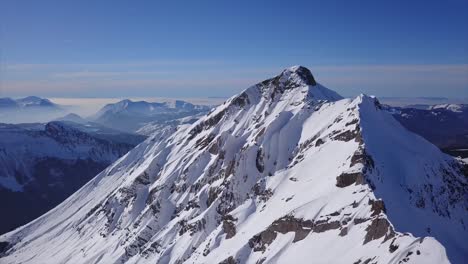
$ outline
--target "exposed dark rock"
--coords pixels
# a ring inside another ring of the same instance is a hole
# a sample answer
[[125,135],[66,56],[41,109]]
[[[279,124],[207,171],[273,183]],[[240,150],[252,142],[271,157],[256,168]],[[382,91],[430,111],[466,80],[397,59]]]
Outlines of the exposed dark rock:
[[461,165],[460,170],[461,172],[465,177],[466,178],[468,179],[468,163],[465,163]]
[[187,189],[187,184],[185,183],[181,183],[183,184],[175,184],[174,187],[173,191],[175,191],[177,193],[182,193],[186,191]]
[[389,247],[389,252],[392,253],[396,251],[399,247],[399,245],[395,244],[394,245],[395,239],[393,239]]
[[377,109],[381,110],[382,109],[382,105],[381,104],[377,98],[374,98],[374,104],[376,108]]
[[325,143],[322,139],[317,139],[316,143],[315,144],[316,148],[317,147]]
[[332,216],[337,216],[341,214],[337,211],[334,212],[329,215]]
[[120,203],[121,204],[125,206],[129,205],[136,197],[137,195],[136,190],[133,185],[128,186],[130,187],[123,187],[118,190],[118,191],[120,195],[119,199]]
[[265,127],[263,127],[258,133],[255,137],[255,141],[258,142],[260,137],[263,136],[264,132],[265,134]]
[[190,224],[188,224],[186,220],[182,220],[178,223],[180,227],[179,234],[181,236],[188,231],[190,231],[190,235],[192,236],[193,235],[197,232],[205,229],[206,221],[205,219],[202,219]]
[[209,243],[207,243],[203,252],[203,256],[205,256],[209,255],[210,251],[211,253],[210,247],[211,241],[211,240],[207,242]]
[[348,229],[349,228],[345,227],[342,229],[341,230],[339,234],[341,236],[346,236],[348,233]]
[[229,239],[235,236],[236,234],[236,227],[234,222],[237,221],[230,215],[226,215],[223,217],[223,221],[222,226],[223,230],[226,234],[226,239]]
[[324,221],[317,221],[313,227],[313,231],[317,233],[325,232],[326,231],[340,228],[341,225],[339,221],[334,221],[330,222]]
[[134,184],[143,185],[147,185],[151,183],[150,179],[149,178],[149,174],[147,172],[143,172],[142,174],[136,177],[133,183]]
[[337,181],[336,186],[342,188],[349,186],[355,183],[356,184],[363,184],[365,183],[364,176],[361,172],[357,172],[355,173],[343,173],[337,177]]
[[185,211],[191,210],[189,209],[200,208],[199,202],[196,200],[190,200],[187,204],[185,208],[184,207]]
[[233,257],[231,256],[221,262],[218,264],[236,264],[238,263],[236,259]]
[[254,194],[258,197],[260,201],[265,202],[273,195],[273,191],[270,189],[265,189],[265,188],[260,182],[255,184],[252,190]]
[[216,210],[221,216],[225,215],[234,209],[237,205],[237,201],[233,192],[229,189],[224,189],[226,190],[223,190],[220,197],[219,196],[219,201],[220,201],[216,209]]
[[235,160],[231,160],[227,165],[225,171],[225,177],[227,177],[232,174],[234,173],[235,165],[236,165]]
[[369,200],[369,205],[371,205],[371,207],[372,215],[370,216],[375,216],[380,214],[381,212],[386,213],[386,209],[383,201],[381,200]]
[[161,207],[160,208],[160,203],[158,202],[155,204],[150,205],[150,208],[153,214],[153,215],[157,215],[160,211]]
[[276,238],[278,232],[284,234],[290,232],[295,232],[295,236],[293,242],[299,241],[305,238],[310,232],[312,228],[313,222],[309,220],[305,221],[301,219],[297,219],[292,216],[287,216],[280,219],[276,220],[264,231],[256,235],[249,240],[249,246],[255,250],[253,251],[262,251],[266,250],[266,246],[271,244]]
[[316,134],[311,138],[307,139],[307,140],[300,144],[299,151],[299,153],[303,153],[313,145],[312,143],[320,136],[320,134]]
[[389,222],[386,219],[382,218],[377,218],[372,221],[372,222],[366,229],[367,232],[363,244],[365,244],[373,240],[379,239],[386,235],[389,230],[390,226]]
[[259,148],[257,151],[256,160],[256,164],[257,170],[261,173],[263,173],[264,169],[263,155],[263,151],[262,148]]
[[89,211],[88,212],[85,217],[86,218],[87,218],[97,212],[97,211],[101,206],[101,204],[99,204],[95,206]]
[[198,149],[203,149],[214,140],[215,136],[214,134],[210,134],[205,137],[198,139],[195,144],[196,144],[196,147],[200,148]]
[[342,115],[339,115],[333,122],[334,124],[335,122],[335,124],[340,122],[342,119],[343,121],[343,119]]
[[358,123],[359,120],[355,118],[356,119],[354,119],[351,121],[346,123],[345,126],[348,126]]
[[286,74],[291,72],[289,70],[285,70],[284,72],[279,75],[275,77],[261,82],[257,86],[264,95],[269,95],[271,99],[274,99],[277,94],[283,94],[287,90],[291,90],[304,85],[308,85],[315,86],[316,84],[314,77],[308,69],[301,66],[293,71],[299,76],[299,80],[286,75]]
[[306,68],[302,66],[300,66],[296,71],[296,72],[301,78],[301,79],[305,80],[306,84],[308,85],[315,86],[316,84],[316,82],[312,74],[309,69]]
[[212,127],[219,123],[219,122],[225,114],[226,110],[224,109],[225,110],[221,111],[212,117],[208,119],[201,122],[196,126],[189,132],[189,136],[187,139],[187,140],[191,140],[197,136],[202,131]]
[[0,256],[2,256],[6,254],[6,252],[13,246],[8,242],[0,242]]
[[350,167],[352,167],[357,164],[363,164],[365,168],[366,169],[375,167],[374,166],[374,162],[371,156],[367,154],[365,150],[361,148],[355,152],[351,158]]
[[271,244],[276,238],[278,233],[285,234],[289,232],[294,232],[295,234],[293,241],[293,243],[302,240],[311,232],[315,232],[319,233],[334,229],[337,229],[341,227],[340,222],[338,221],[329,222],[325,220],[314,222],[310,220],[297,219],[292,216],[286,216],[277,220],[276,220],[265,230],[256,235],[249,240],[249,246],[255,251],[265,251],[267,246]]
[[149,256],[150,254],[159,253],[161,252],[161,247],[162,247],[160,243],[156,241],[156,242],[151,243],[150,247],[146,249],[142,252],[142,256],[145,257]]
[[219,144],[219,140],[215,142],[209,147],[208,152],[214,155],[218,154],[219,148],[220,147]]
[[404,258],[400,261],[398,262],[401,263],[405,263],[409,261],[410,259],[409,257],[414,253],[411,251],[409,251],[405,257],[406,258]]
[[334,140],[344,141],[347,142],[351,140],[356,138],[358,136],[359,132],[357,129],[355,130],[348,130],[338,134],[333,137]]
[[233,98],[232,104],[235,105],[242,107],[250,103],[249,98],[247,94],[247,93],[244,92],[242,93],[234,99]]
[[147,198],[146,203],[146,204],[150,204],[154,202],[157,197],[157,193],[165,188],[165,185],[159,185],[150,190],[150,191]]
[[[375,257],[373,258],[367,258],[367,259],[363,261],[360,259],[354,262],[353,264],[368,264],[374,259],[375,259]],[[376,262],[372,263],[374,264],[378,263]]]
[[368,220],[370,219],[360,218],[355,218],[353,221],[355,225],[363,223],[367,221]]
[[219,194],[218,188],[210,187],[208,193],[208,197],[206,203],[207,207],[208,207],[215,201]]

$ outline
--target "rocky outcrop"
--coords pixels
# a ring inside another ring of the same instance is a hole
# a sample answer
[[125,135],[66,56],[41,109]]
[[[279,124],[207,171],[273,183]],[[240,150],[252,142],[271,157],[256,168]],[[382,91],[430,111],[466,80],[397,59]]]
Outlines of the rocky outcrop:
[[310,232],[314,232],[319,233],[324,232],[335,229],[339,229],[341,225],[339,221],[334,221],[328,222],[328,220],[322,220],[315,222],[311,220],[305,220],[296,218],[293,216],[286,216],[274,221],[267,229],[251,238],[249,241],[249,246],[255,251],[265,251],[268,245],[270,245],[276,238],[278,233],[285,234],[289,232],[294,232],[294,236],[293,243],[303,240]]
[[364,184],[365,182],[364,176],[362,172],[357,172],[353,173],[343,173],[339,175],[336,179],[337,179],[336,186],[342,188],[355,184],[359,185],[360,184]]
[[387,219],[381,218],[375,218],[371,223],[366,229],[367,232],[364,240],[363,244],[365,244],[373,240],[376,240],[381,238],[385,236],[385,240],[387,240],[394,237],[395,235],[393,229]]

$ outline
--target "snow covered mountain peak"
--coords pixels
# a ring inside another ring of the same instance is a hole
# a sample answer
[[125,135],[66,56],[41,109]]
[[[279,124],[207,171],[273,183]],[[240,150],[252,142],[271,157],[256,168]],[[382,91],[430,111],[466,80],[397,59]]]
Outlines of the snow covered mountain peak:
[[278,76],[264,81],[254,86],[260,89],[263,95],[269,96],[273,99],[279,94],[301,93],[305,95],[310,99],[318,100],[335,101],[343,98],[335,92],[322,86],[316,82],[310,70],[302,66],[293,66],[282,71]]
[[467,234],[466,216],[468,185],[457,162],[423,139],[407,131],[389,114],[382,110],[377,98],[361,95],[354,99],[345,99],[307,77],[310,72],[301,67],[291,67],[279,75],[255,85],[228,100],[194,123],[160,131],[105,170],[62,204],[37,220],[0,238],[4,246],[4,263],[46,261],[54,257],[58,262],[183,263],[300,263],[308,262],[321,263],[448,263],[446,249],[452,262],[461,263],[468,250],[464,240]]
[[255,109],[256,114],[256,118],[261,118],[261,115],[265,116],[278,114],[283,111],[289,111],[296,112],[303,108],[309,108],[321,103],[337,101],[343,98],[337,93],[317,83],[309,70],[302,66],[294,66],[283,70],[279,75],[263,81],[250,87],[239,94],[230,98],[222,105],[211,112],[210,116],[218,115],[217,119],[228,112],[236,112],[243,108],[246,111],[251,108]]
[[296,65],[298,66],[293,66],[284,70],[283,71],[280,75],[280,82],[287,82],[294,83],[298,85],[308,85],[315,86],[316,82],[310,70],[303,66]]

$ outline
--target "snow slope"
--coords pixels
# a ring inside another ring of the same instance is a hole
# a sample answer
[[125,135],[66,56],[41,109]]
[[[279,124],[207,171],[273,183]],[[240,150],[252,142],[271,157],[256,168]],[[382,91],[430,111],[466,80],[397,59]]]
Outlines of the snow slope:
[[260,83],[231,98],[196,122],[160,131],[106,169],[68,199],[45,215],[25,226],[0,237],[0,262],[5,263],[172,263],[448,263],[462,263],[468,254],[466,218],[467,204],[467,181],[458,162],[423,139],[407,131],[384,110],[375,98],[362,95],[354,99],[345,99],[317,83],[308,69],[296,66],[285,70],[280,75]]

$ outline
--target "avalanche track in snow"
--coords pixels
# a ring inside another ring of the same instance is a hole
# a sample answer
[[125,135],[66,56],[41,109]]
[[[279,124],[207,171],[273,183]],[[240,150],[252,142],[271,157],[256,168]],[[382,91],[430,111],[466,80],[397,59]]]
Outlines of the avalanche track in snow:
[[382,110],[377,99],[363,95],[353,99],[346,99],[317,83],[308,69],[296,66],[284,70],[280,75],[255,85],[228,100],[195,123],[161,130],[102,172],[59,206],[27,225],[0,237],[0,262],[7,263],[354,263],[462,263],[468,253],[467,236],[467,179],[457,161],[446,155],[422,138],[405,130],[391,115]]

